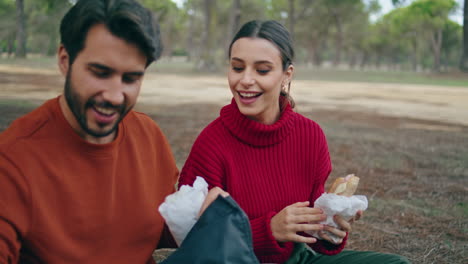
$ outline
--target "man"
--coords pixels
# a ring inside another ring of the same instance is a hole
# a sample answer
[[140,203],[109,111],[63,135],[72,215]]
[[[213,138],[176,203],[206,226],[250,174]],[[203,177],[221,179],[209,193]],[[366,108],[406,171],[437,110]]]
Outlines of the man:
[[159,32],[149,11],[133,0],[80,0],[63,18],[60,29],[61,43],[58,53],[58,63],[60,71],[66,78],[63,94],[46,102],[34,111],[15,121],[0,137],[0,263],[152,263],[151,253],[159,246],[167,246],[164,232],[164,222],[157,209],[167,195],[173,192],[178,173],[169,145],[158,126],[148,116],[131,110],[136,103],[146,68],[161,55]]

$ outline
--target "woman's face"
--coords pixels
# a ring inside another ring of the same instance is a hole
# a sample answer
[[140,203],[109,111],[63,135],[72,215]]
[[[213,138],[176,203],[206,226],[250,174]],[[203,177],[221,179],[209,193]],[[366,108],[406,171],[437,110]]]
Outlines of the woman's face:
[[231,48],[230,67],[228,78],[230,89],[238,106],[241,113],[254,120],[267,125],[272,124],[278,120],[280,115],[279,99],[281,87],[288,84],[292,76],[293,70],[292,64],[283,72],[280,50],[274,44],[267,40],[260,38],[240,38],[234,42]]

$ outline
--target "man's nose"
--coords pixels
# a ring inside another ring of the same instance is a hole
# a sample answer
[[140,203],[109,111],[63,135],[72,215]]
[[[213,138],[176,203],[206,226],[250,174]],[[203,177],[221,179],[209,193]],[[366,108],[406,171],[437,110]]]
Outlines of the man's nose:
[[112,78],[112,80],[109,84],[109,87],[106,88],[102,94],[103,98],[103,100],[114,105],[121,105],[124,101],[125,96],[124,95],[124,89],[125,83],[121,80],[123,79],[116,76],[115,78]]

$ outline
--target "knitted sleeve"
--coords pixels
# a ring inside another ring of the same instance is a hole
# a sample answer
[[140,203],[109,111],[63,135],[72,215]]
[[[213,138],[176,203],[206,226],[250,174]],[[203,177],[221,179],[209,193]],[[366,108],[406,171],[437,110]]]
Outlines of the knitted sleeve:
[[223,158],[219,148],[214,147],[217,144],[213,144],[213,138],[210,139],[209,133],[205,129],[199,136],[194,143],[190,153],[181,171],[178,184],[179,188],[183,185],[192,185],[198,175],[199,176],[203,177],[209,185],[210,189],[216,186],[225,189],[223,182],[224,174],[224,169],[222,161]]
[[[319,127],[319,132],[317,135],[319,146],[317,149],[316,161],[315,166],[315,175],[317,175],[318,181],[315,190],[312,194],[310,201],[312,205],[318,197],[325,192],[324,189],[325,183],[332,169],[331,161],[326,138],[322,130]],[[316,251],[320,253],[328,255],[332,255],[337,254],[341,252],[345,246],[346,242],[348,236],[346,236],[341,244],[336,245],[324,240],[319,240],[315,243],[309,245]]]
[[268,258],[268,256],[274,256],[274,262],[283,262],[287,260],[294,247],[294,242],[287,242],[281,243],[276,240],[272,233],[271,228],[271,219],[278,212],[270,212],[265,215],[254,219],[250,219],[251,228],[252,230],[253,244],[254,250],[257,256],[261,256],[264,258]]
[[31,215],[29,205],[30,207],[30,198],[29,187],[16,166],[4,155],[0,152],[0,184],[1,188],[0,195],[0,263],[18,263],[19,259],[19,253],[21,246],[21,235],[27,233],[29,227]]

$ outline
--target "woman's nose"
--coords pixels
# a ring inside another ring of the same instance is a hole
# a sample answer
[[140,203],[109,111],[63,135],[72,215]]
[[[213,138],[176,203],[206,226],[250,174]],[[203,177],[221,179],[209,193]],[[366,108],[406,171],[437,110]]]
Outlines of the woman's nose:
[[255,79],[251,71],[247,70],[243,72],[243,75],[241,79],[241,84],[243,84],[245,86],[250,86],[254,84],[255,84]]

